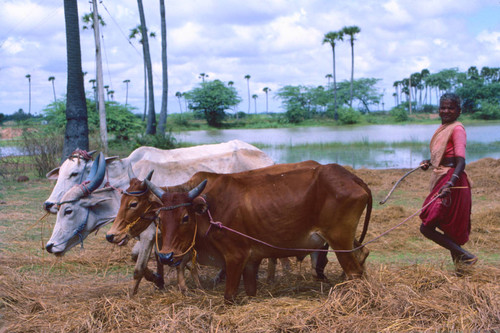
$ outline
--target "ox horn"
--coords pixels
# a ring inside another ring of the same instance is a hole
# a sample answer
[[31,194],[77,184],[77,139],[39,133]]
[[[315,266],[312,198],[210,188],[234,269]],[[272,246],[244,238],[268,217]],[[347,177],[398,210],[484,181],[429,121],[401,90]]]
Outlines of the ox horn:
[[205,179],[197,186],[191,190],[189,191],[188,196],[190,200],[192,200],[201,194],[201,193],[204,189],[207,183],[207,180]]
[[101,155],[98,155],[92,166],[89,174],[86,179],[86,181],[91,181],[95,176],[97,172],[99,164],[99,156]]
[[146,186],[145,180],[148,179],[146,180],[151,181],[153,173],[154,173],[154,170],[151,170],[148,174],[143,182],[142,181],[142,186]]
[[104,179],[106,169],[106,165],[103,153],[101,151],[94,162],[94,163],[98,163],[97,171],[96,172],[95,176],[91,179],[89,184],[87,185],[87,189],[90,193],[92,192],[100,186]]
[[146,185],[153,193],[155,195],[161,199],[162,197],[166,192],[164,191],[159,187],[158,187],[151,182],[151,181],[146,178],[144,181]]
[[131,165],[129,163],[128,169],[128,173],[129,179],[137,178],[133,170]]

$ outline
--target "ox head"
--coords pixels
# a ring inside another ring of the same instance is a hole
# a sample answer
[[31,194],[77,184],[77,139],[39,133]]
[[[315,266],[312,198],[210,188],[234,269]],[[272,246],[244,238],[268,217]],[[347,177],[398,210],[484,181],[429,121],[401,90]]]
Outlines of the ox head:
[[108,221],[113,218],[114,213],[113,208],[104,204],[112,198],[114,191],[108,188],[96,190],[104,180],[105,170],[106,165],[103,154],[101,152],[96,159],[90,174],[92,178],[83,184],[74,186],[65,193],[59,204],[56,223],[51,237],[46,245],[47,252],[57,255],[62,255],[74,246],[83,241],[90,233],[98,228]]
[[[57,181],[48,199],[44,202],[43,207],[46,211],[55,214],[57,213],[57,204],[61,201],[64,194],[69,191],[72,187],[81,183],[89,174],[91,169],[95,162],[92,161],[92,157],[96,151],[87,152],[78,149],[68,157],[61,166],[52,170],[45,175],[49,179],[56,179]],[[106,159],[108,163],[117,158],[115,157],[111,157]]]
[[161,206],[161,202],[151,192],[147,186],[145,180],[150,181],[154,171],[151,171],[143,181],[137,179],[129,165],[128,172],[130,180],[130,185],[122,194],[120,205],[118,212],[110,229],[106,235],[106,239],[110,242],[120,245],[125,245],[131,237],[136,237],[146,229],[153,221],[156,215],[154,209]]
[[166,191],[156,186],[146,179],[145,181],[148,187],[162,202],[162,206],[159,210],[159,222],[162,235],[161,250],[157,249],[157,253],[162,263],[172,266],[177,266],[181,261],[184,254],[188,252],[193,245],[196,235],[197,230],[195,213],[203,213],[206,209],[206,202],[199,196],[207,184],[207,180],[202,181],[199,185],[187,192],[174,192]]

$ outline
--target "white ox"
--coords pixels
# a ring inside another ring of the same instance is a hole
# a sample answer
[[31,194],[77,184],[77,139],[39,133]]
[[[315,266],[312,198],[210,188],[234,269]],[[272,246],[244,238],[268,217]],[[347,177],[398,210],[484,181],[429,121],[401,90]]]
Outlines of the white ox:
[[[57,211],[57,218],[52,235],[46,246],[47,251],[58,256],[62,255],[74,246],[79,244],[91,233],[115,217],[120,204],[121,193],[113,189],[125,190],[129,184],[128,169],[130,165],[136,175],[144,180],[151,169],[155,170],[152,180],[154,183],[170,186],[186,182],[195,172],[204,171],[223,173],[231,173],[264,167],[274,164],[271,158],[255,147],[239,140],[233,140],[225,143],[166,150],[149,147],[141,147],[132,152],[127,158],[121,159],[114,157],[106,158],[106,180],[112,186],[98,189],[83,197],[80,182],[89,172],[93,162],[80,157],[67,159],[60,168],[49,172],[48,178],[58,174],[57,182],[50,197],[43,205],[46,210]],[[143,276],[148,280],[155,282],[160,288],[163,283],[163,277],[148,270],[147,265],[153,245],[155,231],[154,223],[139,235],[139,241],[134,247],[132,255],[137,260],[134,272],[134,279],[131,289],[131,294],[135,293]]]

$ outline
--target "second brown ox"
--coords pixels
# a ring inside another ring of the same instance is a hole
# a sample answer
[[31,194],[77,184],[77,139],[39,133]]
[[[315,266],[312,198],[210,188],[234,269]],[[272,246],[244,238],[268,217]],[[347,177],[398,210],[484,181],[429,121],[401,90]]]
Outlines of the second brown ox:
[[[256,296],[256,273],[262,259],[294,256],[307,253],[295,249],[319,249],[327,241],[334,250],[345,251],[335,253],[347,278],[362,277],[364,262],[369,252],[365,247],[352,251],[354,244],[359,244],[355,239],[356,228],[363,211],[367,208],[361,241],[366,233],[372,209],[372,195],[367,185],[360,179],[339,165],[333,164],[302,168],[292,167],[283,164],[255,170],[233,174],[197,173],[186,184],[170,187],[164,191],[147,180],[144,181],[161,200],[164,206],[159,212],[160,223],[162,234],[161,249],[158,254],[163,264],[176,265],[193,246],[200,256],[207,256],[225,265],[227,277],[224,297],[227,302],[234,302],[242,274],[247,295]],[[231,230],[219,227],[214,221],[220,222]],[[240,234],[255,238],[253,240]]]

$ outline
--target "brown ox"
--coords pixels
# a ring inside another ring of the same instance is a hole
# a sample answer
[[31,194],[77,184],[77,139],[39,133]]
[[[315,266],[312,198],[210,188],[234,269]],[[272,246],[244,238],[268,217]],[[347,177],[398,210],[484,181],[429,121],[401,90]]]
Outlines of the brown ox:
[[[224,297],[227,302],[234,302],[241,276],[243,276],[246,293],[250,296],[256,295],[256,274],[262,258],[286,257],[306,253],[322,247],[326,240],[334,250],[346,251],[336,253],[339,263],[348,278],[361,277],[363,273],[363,264],[369,252],[365,247],[352,252],[358,222],[365,208],[367,209],[361,240],[366,232],[372,208],[372,193],[363,181],[336,163],[306,168],[293,168],[287,171],[287,165],[278,165],[251,171],[232,174],[197,173],[187,183],[162,190],[146,180],[147,184],[162,201],[163,205],[159,213],[162,233],[162,246],[158,254],[163,263],[175,265],[181,260],[180,255],[193,246],[197,252],[225,263],[227,276]],[[226,227],[271,245],[266,245],[216,225],[213,221],[219,221]],[[312,249],[298,253],[298,249]]]
[[[157,210],[162,206],[161,200],[148,189],[144,180],[137,179],[133,172],[129,170],[130,183],[128,188],[124,191],[121,200],[119,209],[111,227],[106,236],[107,240],[116,244],[124,244],[131,238],[139,236],[152,222],[155,219]],[[187,290],[184,273],[186,265],[192,260],[192,252],[188,251],[180,263],[176,268],[177,272],[178,286],[183,291]],[[283,164],[272,170],[276,173],[281,172],[281,167],[284,167],[283,171],[290,170],[294,168],[311,168],[321,165],[314,161],[307,161],[303,162],[290,164]],[[200,253],[198,257],[198,262],[204,265],[210,265],[220,267],[224,266],[223,261],[215,261]],[[276,261],[270,259],[268,269],[268,281],[274,280]],[[197,287],[201,287],[196,265],[192,265],[191,272],[192,277]],[[217,283],[224,278],[225,271],[221,271],[218,276],[214,279],[214,283]],[[137,290],[138,284],[133,284],[131,294],[135,294]],[[290,263],[283,258],[282,264],[285,266]],[[152,174],[151,171],[145,179],[151,180]],[[316,263],[313,259],[313,269],[316,269]],[[165,191],[168,187],[160,187]]]

